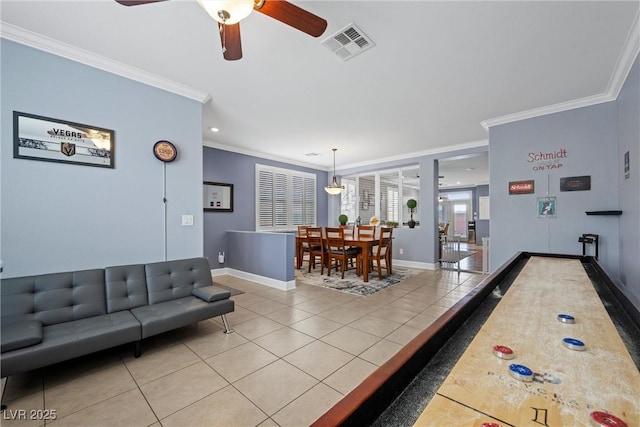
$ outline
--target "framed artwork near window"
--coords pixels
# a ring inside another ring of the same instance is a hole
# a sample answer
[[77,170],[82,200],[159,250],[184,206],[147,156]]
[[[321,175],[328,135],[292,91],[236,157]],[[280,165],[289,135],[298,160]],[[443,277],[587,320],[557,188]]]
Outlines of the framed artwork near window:
[[210,182],[205,181],[203,189],[204,189],[203,194],[204,197],[203,204],[205,211],[212,211],[233,212],[233,184]]

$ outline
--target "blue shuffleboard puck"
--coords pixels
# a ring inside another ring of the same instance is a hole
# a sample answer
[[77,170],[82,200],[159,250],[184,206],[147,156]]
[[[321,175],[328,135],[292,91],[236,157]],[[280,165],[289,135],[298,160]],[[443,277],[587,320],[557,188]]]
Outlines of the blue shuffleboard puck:
[[573,338],[564,338],[562,342],[565,347],[572,350],[580,351],[584,351],[586,347],[585,348],[585,344],[581,341]]
[[510,374],[515,378],[521,381],[530,382],[533,380],[534,376],[533,371],[527,367],[523,365],[515,364],[510,364],[509,367]]
[[570,324],[575,324],[575,317],[572,316],[567,314],[558,314],[557,318],[560,322]]

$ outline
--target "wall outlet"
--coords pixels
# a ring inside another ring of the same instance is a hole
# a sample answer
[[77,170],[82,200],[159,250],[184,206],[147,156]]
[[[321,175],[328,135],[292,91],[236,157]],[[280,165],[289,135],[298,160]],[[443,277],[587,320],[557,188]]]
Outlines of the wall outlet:
[[402,255],[404,254],[404,249],[402,248],[399,249],[399,254]]
[[182,226],[193,226],[193,215],[182,215]]

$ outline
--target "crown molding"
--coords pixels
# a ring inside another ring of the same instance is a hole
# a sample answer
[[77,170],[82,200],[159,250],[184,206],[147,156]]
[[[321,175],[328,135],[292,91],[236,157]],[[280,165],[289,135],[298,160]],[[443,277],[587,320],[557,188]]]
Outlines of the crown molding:
[[[447,153],[466,149],[482,147],[487,147],[490,142],[486,139],[475,141],[436,149],[410,153],[391,157],[381,158],[374,160],[355,164],[343,165],[336,169],[337,172],[353,168],[365,166],[375,165],[388,162],[408,159],[412,159],[423,156]],[[321,171],[332,172],[332,167],[324,167],[287,158],[259,152],[212,141],[203,140],[203,146],[261,158],[295,165]]]
[[108,58],[87,51],[5,22],[0,20],[0,37],[21,44],[77,62],[151,86],[200,102],[205,103],[211,98],[210,94],[142,70],[138,69]]
[[203,146],[241,154],[284,163],[294,165],[311,169],[329,172],[333,170],[332,168],[327,168],[317,165],[279,156],[277,156],[244,148],[235,147],[230,145],[207,140],[203,140]]
[[482,147],[487,147],[489,143],[488,139],[474,141],[427,150],[403,154],[395,156],[380,158],[371,161],[355,163],[354,164],[342,165],[336,171],[341,171],[354,168],[358,168],[368,166],[384,163],[398,161],[409,159],[414,159],[418,157],[449,153],[461,150],[472,149]]
[[640,51],[640,10],[636,15],[633,23],[628,35],[623,49],[613,74],[607,88],[607,92],[616,100],[626,80],[636,58]]
[[541,116],[599,104],[616,100],[640,50],[640,11],[638,11],[635,17],[619,58],[609,81],[605,92],[600,94],[533,109],[485,120],[480,123],[487,132],[490,127]]
[[611,95],[605,93],[587,97],[533,109],[494,118],[480,122],[484,129],[488,131],[490,127],[546,115],[575,109],[594,105],[615,100]]

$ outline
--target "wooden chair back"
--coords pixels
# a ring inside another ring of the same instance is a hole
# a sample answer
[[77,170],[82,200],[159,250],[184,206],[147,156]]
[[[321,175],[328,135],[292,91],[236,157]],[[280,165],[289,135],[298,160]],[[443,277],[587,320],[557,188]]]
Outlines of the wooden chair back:
[[378,277],[381,281],[382,277],[381,261],[384,260],[387,272],[387,275],[391,275],[391,259],[392,255],[391,250],[393,227],[381,227],[376,252],[374,255],[374,261],[377,265]]
[[297,225],[298,235],[300,237],[306,237],[307,233],[307,229],[310,227],[307,225],[299,225],[298,227]]
[[324,240],[322,231],[322,227],[308,227],[306,230],[306,240],[309,253],[309,257],[308,272],[310,272],[311,268],[315,268],[316,258],[320,257],[321,270],[321,274],[323,274],[324,267],[325,263],[325,253]]
[[341,227],[344,231],[344,234],[345,238],[354,238],[355,236],[355,227],[352,225],[340,225],[340,229]]
[[375,236],[376,226],[372,225],[361,225],[357,227],[357,235],[358,239],[367,238],[371,238],[371,239],[375,238]]
[[324,230],[326,231],[325,243],[326,241],[327,254],[329,261],[328,274],[331,275],[332,262],[336,259],[336,272],[339,264],[341,265],[342,278],[344,278],[344,273],[346,269],[347,261],[351,259],[356,259],[356,266],[357,274],[360,274],[360,265],[359,260],[360,256],[358,248],[348,248],[345,246],[344,229],[337,227],[328,227]]
[[334,251],[342,252],[346,249],[344,241],[344,229],[340,227],[326,227],[325,231],[326,231],[325,237],[327,250],[330,252]]

